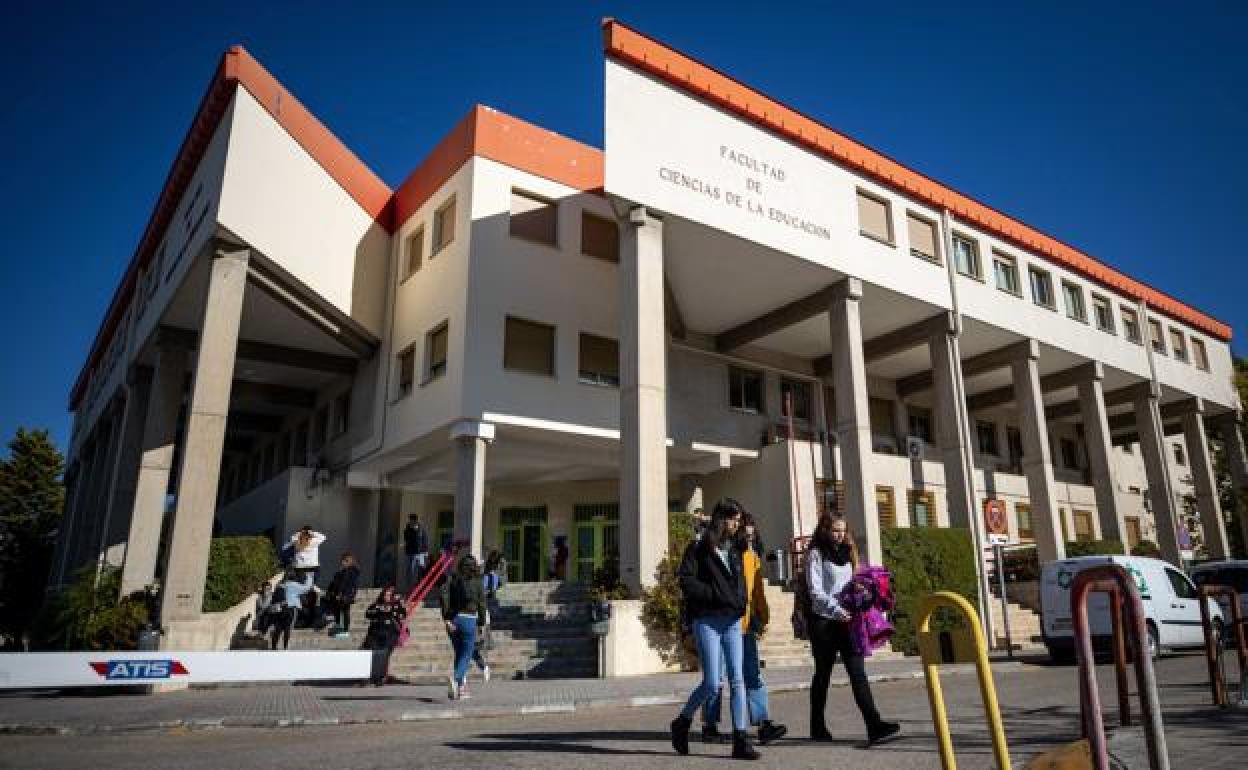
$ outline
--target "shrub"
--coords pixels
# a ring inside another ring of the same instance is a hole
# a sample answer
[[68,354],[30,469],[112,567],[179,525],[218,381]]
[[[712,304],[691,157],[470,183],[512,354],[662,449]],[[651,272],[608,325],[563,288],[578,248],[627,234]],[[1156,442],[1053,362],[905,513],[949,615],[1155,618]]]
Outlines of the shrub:
[[1138,544],[1131,549],[1131,555],[1157,558],[1161,558],[1161,553],[1158,545],[1154,542],[1146,540],[1141,540]]
[[666,664],[681,662],[687,666],[691,664],[690,653],[682,643],[681,619],[683,598],[676,572],[685,551],[694,538],[693,517],[686,513],[679,512],[668,514],[669,544],[667,556],[656,567],[654,586],[643,590],[641,618],[651,647],[655,649]]
[[221,612],[237,604],[255,591],[260,583],[269,579],[280,569],[273,544],[268,538],[259,536],[219,537],[212,540],[204,593],[203,612]]
[[137,649],[138,636],[148,619],[148,609],[142,593],[119,599],[121,569],[109,566],[101,568],[97,584],[95,564],[88,564],[76,572],[71,583],[45,606],[35,625],[34,642],[36,647],[46,649],[123,650]]
[[620,581],[618,559],[610,559],[601,567],[595,570],[593,574],[588,594],[591,601],[596,602],[630,598],[630,593],[628,587]]
[[1096,555],[1123,555],[1126,550],[1120,541],[1109,539],[1103,540],[1081,541],[1066,542],[1065,547],[1067,558]]
[[[892,585],[897,604],[892,617],[896,632],[893,638],[893,648],[908,654],[916,654],[918,649],[915,623],[921,599],[936,591],[947,590],[960,594],[974,605],[977,595],[974,556],[969,530],[946,528],[903,528],[882,530],[884,564],[892,573]],[[932,630],[946,630],[960,624],[960,619],[953,619],[939,612],[932,622]]]

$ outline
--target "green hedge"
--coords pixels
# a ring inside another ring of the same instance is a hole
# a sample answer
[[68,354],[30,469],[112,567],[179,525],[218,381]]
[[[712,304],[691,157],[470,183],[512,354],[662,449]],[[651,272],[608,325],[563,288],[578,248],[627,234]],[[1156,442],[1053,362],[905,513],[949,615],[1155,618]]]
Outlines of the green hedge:
[[1110,539],[1102,540],[1080,541],[1067,542],[1065,545],[1066,557],[1071,558],[1096,555],[1122,555],[1126,552],[1122,541]]
[[1146,540],[1141,540],[1136,546],[1131,549],[1131,555],[1157,558],[1161,558],[1161,553],[1159,547],[1155,542]]
[[119,598],[121,569],[110,566],[102,566],[97,579],[96,564],[88,564],[75,572],[72,580],[63,590],[44,605],[35,621],[32,632],[32,645],[35,650],[137,650],[138,636],[148,618],[147,608],[141,593]]
[[[902,528],[882,530],[881,534],[885,566],[893,573],[892,586],[897,606],[892,618],[896,630],[892,647],[907,654],[918,654],[915,624],[920,600],[935,591],[948,590],[958,593],[974,604],[977,596],[973,549],[969,530],[946,528]],[[956,621],[938,614],[933,623],[933,630],[943,630],[956,625]]]
[[261,536],[221,537],[212,539],[203,603],[203,612],[220,612],[237,604],[255,591],[260,583],[269,579],[279,571],[280,567],[272,540]]

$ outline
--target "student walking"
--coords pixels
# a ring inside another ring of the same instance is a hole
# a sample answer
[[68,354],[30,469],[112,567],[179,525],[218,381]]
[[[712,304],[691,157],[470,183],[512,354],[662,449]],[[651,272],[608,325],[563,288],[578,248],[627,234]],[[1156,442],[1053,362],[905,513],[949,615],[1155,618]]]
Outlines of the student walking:
[[293,567],[300,580],[310,585],[314,584],[319,578],[320,571],[319,562],[319,546],[327,540],[324,534],[314,531],[306,525],[291,537],[290,544],[293,548]]
[[837,597],[852,578],[858,563],[856,546],[844,518],[821,515],[806,554],[805,569],[810,601],[809,632],[815,665],[810,692],[810,723],[811,739],[830,742],[833,738],[824,721],[828,687],[832,669],[839,654],[848,674],[854,699],[867,729],[868,745],[872,746],[895,738],[901,729],[897,723],[883,720],[876,709],[865,670],[863,656],[852,642],[850,630],[851,615]]
[[387,680],[390,660],[394,647],[398,640],[402,625],[407,613],[402,600],[392,584],[384,587],[378,597],[365,612],[370,624],[365,639],[364,648],[374,651],[371,680],[375,686],[383,686]]
[[405,554],[407,558],[407,578],[409,588],[416,585],[423,576],[428,566],[428,538],[416,514],[409,514],[408,520],[403,533]]
[[686,549],[677,573],[695,638],[703,676],[701,683],[695,688],[681,712],[671,724],[671,743],[679,754],[686,755],[689,751],[689,734],[692,718],[699,708],[718,688],[723,671],[727,672],[733,728],[732,758],[753,760],[760,757],[749,739],[745,686],[742,672],[743,658],[741,619],[746,610],[746,583],[741,551],[736,547],[735,538],[744,510],[734,499],[723,499],[715,506],[710,523],[701,537]]
[[453,573],[443,586],[441,593],[442,615],[447,631],[451,636],[454,652],[454,660],[448,695],[451,700],[470,697],[466,685],[467,671],[474,654],[478,627],[485,627],[486,606],[480,568],[474,556],[466,551],[460,558]]
[[500,587],[505,583],[506,577],[507,562],[498,549],[492,549],[487,556],[484,565],[483,585],[487,599],[492,598]]
[[340,560],[340,569],[334,574],[326,594],[325,604],[327,613],[332,614],[334,624],[330,633],[336,638],[349,638],[351,610],[357,594],[360,571],[356,564],[352,553],[345,551]]

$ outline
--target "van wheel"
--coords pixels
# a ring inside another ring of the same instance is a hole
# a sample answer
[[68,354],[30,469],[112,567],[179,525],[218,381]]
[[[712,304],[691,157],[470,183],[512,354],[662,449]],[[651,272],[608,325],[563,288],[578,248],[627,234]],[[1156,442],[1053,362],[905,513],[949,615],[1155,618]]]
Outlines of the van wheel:
[[1158,632],[1154,624],[1150,620],[1147,625],[1147,643],[1148,653],[1151,660],[1155,661],[1159,660],[1161,651]]

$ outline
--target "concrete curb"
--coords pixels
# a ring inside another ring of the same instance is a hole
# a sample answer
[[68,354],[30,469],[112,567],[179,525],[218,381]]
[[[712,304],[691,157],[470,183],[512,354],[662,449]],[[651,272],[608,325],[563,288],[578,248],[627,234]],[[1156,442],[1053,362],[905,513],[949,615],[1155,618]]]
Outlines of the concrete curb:
[[[264,729],[424,722],[448,719],[481,719],[533,715],[572,713],[584,709],[640,708],[683,704],[689,695],[685,691],[642,695],[593,697],[568,701],[519,704],[508,706],[460,706],[403,712],[394,715],[361,717],[343,716],[236,717],[196,718],[118,725],[0,724],[0,735],[56,736],[75,736],[231,729],[237,728]],[[922,671],[901,672],[869,675],[868,680],[873,683],[907,681],[924,678]],[[770,693],[788,693],[806,691],[810,686],[808,680],[768,685]],[[1002,662],[993,664],[993,672],[1026,670],[1023,662]],[[966,666],[945,671],[950,676],[974,674],[974,666]],[[831,687],[849,687],[848,680],[841,678],[830,682]]]

